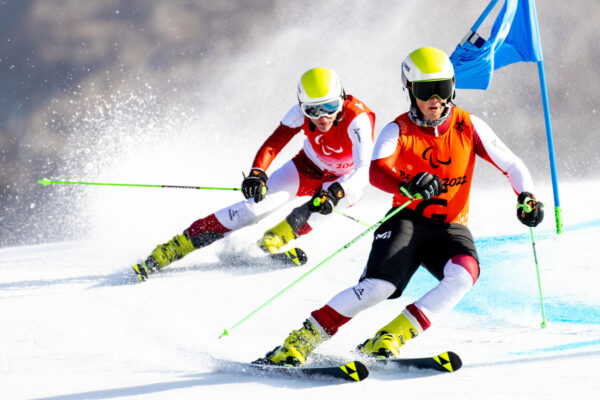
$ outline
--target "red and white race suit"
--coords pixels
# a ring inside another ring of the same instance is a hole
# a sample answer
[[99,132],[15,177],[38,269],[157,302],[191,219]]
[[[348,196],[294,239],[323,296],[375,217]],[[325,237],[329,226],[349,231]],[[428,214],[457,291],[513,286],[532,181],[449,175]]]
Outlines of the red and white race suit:
[[[266,171],[274,159],[296,134],[302,133],[306,136],[302,149],[297,155],[271,174],[267,182],[268,192],[265,198],[257,204],[251,199],[245,200],[216,212],[215,216],[222,225],[230,231],[258,221],[283,205],[296,196],[312,196],[322,189],[326,189],[334,182],[338,182],[344,190],[345,195],[336,206],[341,209],[351,206],[361,198],[363,188],[367,185],[373,145],[375,114],[364,104],[349,94],[337,121],[328,132],[321,132],[304,116],[299,105],[293,106],[284,117],[280,124],[260,148],[251,166]],[[323,217],[320,213],[312,213],[309,219],[311,227]]]

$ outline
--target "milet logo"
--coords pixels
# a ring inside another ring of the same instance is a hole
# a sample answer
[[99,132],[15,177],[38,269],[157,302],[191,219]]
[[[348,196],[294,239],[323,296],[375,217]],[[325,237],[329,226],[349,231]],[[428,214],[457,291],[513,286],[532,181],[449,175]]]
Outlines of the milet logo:
[[375,237],[376,240],[381,239],[387,239],[391,238],[391,231],[386,231],[386,232],[379,234],[378,233]]

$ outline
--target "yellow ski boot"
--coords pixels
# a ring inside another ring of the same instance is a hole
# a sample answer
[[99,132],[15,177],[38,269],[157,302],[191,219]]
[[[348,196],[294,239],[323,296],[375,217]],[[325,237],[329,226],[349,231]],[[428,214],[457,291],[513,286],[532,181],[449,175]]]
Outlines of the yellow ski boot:
[[267,353],[265,357],[255,361],[255,363],[262,364],[271,364],[289,366],[295,366],[304,365],[309,354],[320,344],[329,338],[329,335],[323,331],[319,324],[311,317],[304,322],[302,327],[299,331],[293,330],[285,340],[283,345],[277,347],[273,350]]
[[418,328],[414,326],[403,312],[391,322],[379,330],[373,338],[368,339],[357,347],[359,351],[369,356],[379,358],[397,358],[400,354],[400,347],[404,345],[406,341],[415,337],[420,333]]
[[136,264],[132,267],[141,282],[148,279],[148,275],[157,271],[160,269],[165,267],[172,262],[180,259],[194,250],[195,248],[188,236],[187,231],[182,234],[174,237],[166,243],[157,246],[146,260],[145,262]]
[[289,223],[284,218],[284,220],[272,228],[265,232],[261,240],[259,240],[258,245],[260,248],[269,253],[274,254],[279,253],[281,248],[297,237]]

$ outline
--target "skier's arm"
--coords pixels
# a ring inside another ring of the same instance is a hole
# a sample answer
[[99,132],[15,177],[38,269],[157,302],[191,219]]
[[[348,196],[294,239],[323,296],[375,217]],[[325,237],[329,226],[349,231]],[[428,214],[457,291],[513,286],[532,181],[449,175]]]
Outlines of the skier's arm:
[[373,149],[373,139],[372,141],[374,127],[372,122],[367,113],[361,113],[355,117],[353,121],[348,125],[347,132],[348,136],[352,142],[352,152],[354,167],[355,167],[352,173],[341,177],[336,180],[344,189],[346,193],[356,193],[363,190],[368,183],[369,169],[370,162]]
[[521,159],[514,154],[498,137],[490,127],[482,120],[475,116],[471,115],[471,120],[473,125],[474,137],[474,146],[476,154],[496,167],[506,175],[514,191],[518,194],[525,192],[534,192],[534,186],[532,178],[527,168]]
[[280,124],[269,137],[260,148],[257,153],[252,164],[252,168],[260,169],[266,171],[272,162],[285,146],[293,137],[298,132],[285,125]]
[[304,118],[299,106],[297,104],[285,115],[280,124],[259,149],[252,164],[252,169],[259,169],[266,171],[272,162],[281,151],[298,132],[300,131]]
[[398,144],[400,132],[397,124],[393,122],[385,126],[377,138],[373,152],[369,173],[370,183],[374,186],[386,192],[394,194],[398,192],[399,185],[402,180],[399,174],[393,169],[398,156],[399,150]]

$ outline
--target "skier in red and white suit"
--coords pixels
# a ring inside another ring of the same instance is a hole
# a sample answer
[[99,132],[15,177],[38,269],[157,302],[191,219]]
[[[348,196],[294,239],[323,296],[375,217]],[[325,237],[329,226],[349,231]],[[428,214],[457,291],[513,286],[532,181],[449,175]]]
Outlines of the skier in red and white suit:
[[479,278],[479,263],[473,239],[467,225],[469,195],[476,155],[487,161],[504,173],[518,196],[517,217],[527,226],[536,226],[543,220],[543,207],[532,194],[533,182],[525,164],[505,146],[485,122],[450,103],[454,95],[454,72],[449,57],[440,50],[428,47],[415,50],[402,63],[402,76],[411,101],[411,109],[383,128],[376,142],[370,169],[370,182],[383,191],[394,194],[392,212],[419,193],[424,200],[415,200],[385,221],[375,232],[372,247],[367,264],[358,284],[337,294],[323,307],[314,311],[300,330],[292,332],[285,342],[258,361],[277,364],[302,364],[316,346],[336,333],[338,329],[361,311],[386,299],[399,297],[416,271],[422,264],[440,283],[404,309],[402,313],[357,347],[366,355],[380,357],[397,357],[401,346],[408,340],[424,332],[438,316],[454,307]]
[[[249,174],[242,183],[242,192],[246,199],[196,221],[180,235],[176,236],[167,243],[157,246],[145,262],[132,266],[140,280],[145,280],[149,274],[184,256],[194,250],[210,244],[230,232],[256,222],[296,197],[310,196],[311,200],[293,210],[284,221],[266,231],[259,243],[260,248],[270,253],[278,253],[282,247],[294,239],[309,232],[323,217],[331,213],[335,207],[343,209],[355,204],[362,197],[362,191],[368,183],[368,174],[373,145],[375,114],[363,103],[351,95],[346,95],[335,72],[327,68],[314,68],[303,74],[298,85],[299,104],[292,107],[284,117],[279,125],[258,151]],[[302,150],[268,177],[266,171],[275,158],[294,136],[302,132],[306,137]],[[291,249],[285,253],[289,259],[299,265],[306,261],[306,256],[297,249]]]

